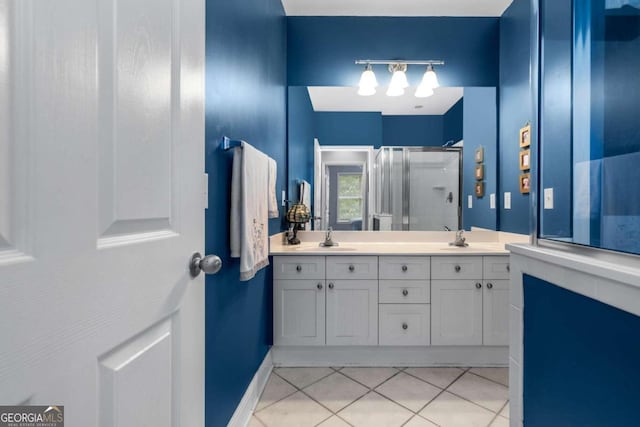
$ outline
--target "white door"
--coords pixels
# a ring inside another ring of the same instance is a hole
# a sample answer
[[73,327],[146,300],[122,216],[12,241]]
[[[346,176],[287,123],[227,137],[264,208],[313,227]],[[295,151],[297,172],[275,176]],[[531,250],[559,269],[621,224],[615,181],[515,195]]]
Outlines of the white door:
[[431,284],[432,318],[432,328],[431,341],[432,345],[482,345],[482,302],[483,298],[481,282],[472,280],[432,280]]
[[317,138],[314,138],[314,185],[313,183],[314,211],[313,213],[314,217],[313,230],[323,230],[323,221],[324,213],[322,207],[322,152]]
[[204,134],[203,126],[204,0],[1,0],[0,5],[0,403],[8,404],[64,405],[67,426],[203,426],[204,329],[204,279],[191,279],[187,266],[190,254],[203,248]]
[[275,280],[274,285],[274,345],[325,345],[325,282],[323,278],[314,280]]
[[326,311],[326,345],[378,345],[378,280],[331,280],[327,282]]
[[509,337],[509,280],[489,280],[484,282],[483,307],[483,345],[497,345],[504,346],[508,345]]

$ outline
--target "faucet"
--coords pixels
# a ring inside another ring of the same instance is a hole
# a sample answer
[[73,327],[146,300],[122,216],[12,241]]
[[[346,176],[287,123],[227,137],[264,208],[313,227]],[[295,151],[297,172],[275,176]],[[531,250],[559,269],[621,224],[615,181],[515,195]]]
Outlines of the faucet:
[[320,243],[320,246],[327,247],[338,246],[338,243],[332,241],[332,231],[333,231],[332,227],[329,227],[326,233],[325,237],[325,241]]
[[451,231],[451,229],[446,225],[444,225],[444,230],[447,231]]
[[461,229],[456,232],[455,241],[449,243],[450,246],[465,247],[469,246],[466,242],[466,238],[462,236],[464,231],[464,230]]

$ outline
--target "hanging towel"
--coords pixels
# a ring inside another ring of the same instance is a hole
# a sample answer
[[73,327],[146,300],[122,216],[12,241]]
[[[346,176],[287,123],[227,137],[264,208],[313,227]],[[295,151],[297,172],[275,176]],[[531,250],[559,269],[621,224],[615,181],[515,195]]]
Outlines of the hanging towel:
[[268,249],[269,179],[269,157],[259,151],[246,142],[242,142],[241,146],[234,149],[231,196],[231,216],[230,220],[231,230],[231,257],[240,258],[240,281],[247,281],[254,277],[257,271],[269,264],[268,257]]
[[271,158],[268,158],[269,167],[268,180],[268,202],[269,218],[277,218],[279,215],[279,209],[276,194],[277,168],[277,164],[275,160]]
[[307,206],[307,208],[311,209],[311,204],[310,185],[307,181],[303,180],[302,179],[300,186],[300,203],[301,203]]

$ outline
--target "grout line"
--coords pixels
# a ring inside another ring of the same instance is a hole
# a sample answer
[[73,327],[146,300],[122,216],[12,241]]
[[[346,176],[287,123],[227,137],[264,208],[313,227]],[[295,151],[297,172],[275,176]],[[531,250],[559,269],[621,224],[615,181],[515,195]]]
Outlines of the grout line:
[[[469,372],[470,368],[462,374],[457,378],[457,379],[448,386],[445,390],[449,393],[464,400],[474,404],[475,405],[482,408],[487,410],[493,413],[497,413],[494,410],[484,406],[480,404],[450,390],[450,387],[458,381],[461,377],[467,373],[474,375],[472,372]],[[507,397],[505,404],[509,402],[509,400]],[[505,406],[503,404],[503,406],[501,408]],[[480,377],[483,378],[484,380],[484,377]],[[503,384],[502,387],[504,387]]]
[[[508,390],[508,385],[506,385],[502,383],[492,379],[484,376],[478,373],[474,372],[473,373],[470,369],[468,372],[470,372],[469,373],[484,379],[500,385],[507,388]],[[471,369],[473,369],[472,367]]]
[[[272,370],[270,376],[265,385],[265,390],[268,383],[268,382],[271,378],[272,375],[276,375],[276,376],[290,385],[294,388],[294,391],[274,401],[258,410],[253,409],[255,410],[251,413],[254,414],[272,406],[281,401],[291,396],[297,392],[299,391],[299,389],[289,382],[283,378],[278,375]],[[260,403],[262,396],[264,393],[264,388],[260,396],[256,405],[256,406]]]
[[[369,390],[371,391],[385,383],[397,375],[403,371],[398,371],[396,372],[388,378],[384,380],[380,383],[372,387],[369,386],[351,377],[347,374],[346,374],[341,371],[340,373],[348,378],[353,381],[365,387]],[[356,367],[359,368],[365,368],[366,370],[366,367]],[[393,367],[392,367],[392,369],[398,369]]]
[[407,371],[402,371],[405,373],[428,384],[438,388],[438,389],[445,390],[452,384],[460,378],[467,371],[464,371],[457,376],[451,383],[443,388],[442,386],[434,384]]

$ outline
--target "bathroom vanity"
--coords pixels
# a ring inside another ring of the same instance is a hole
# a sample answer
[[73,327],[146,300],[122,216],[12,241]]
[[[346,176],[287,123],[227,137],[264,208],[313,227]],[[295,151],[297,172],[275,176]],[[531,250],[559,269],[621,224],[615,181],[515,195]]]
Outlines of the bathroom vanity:
[[[318,246],[317,235],[311,232],[300,246],[285,246],[272,239],[274,290],[274,361],[291,366],[332,364],[427,365],[506,365],[508,361],[509,287],[509,254],[503,240],[518,241],[519,237],[502,238],[498,232],[468,232],[470,246],[461,248],[449,246],[447,239],[451,232],[392,233],[370,233],[365,239],[361,233],[343,233],[334,237],[341,245],[326,249]],[[438,237],[442,240],[419,241],[420,237]],[[351,237],[366,241],[349,241]]]

